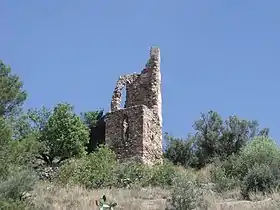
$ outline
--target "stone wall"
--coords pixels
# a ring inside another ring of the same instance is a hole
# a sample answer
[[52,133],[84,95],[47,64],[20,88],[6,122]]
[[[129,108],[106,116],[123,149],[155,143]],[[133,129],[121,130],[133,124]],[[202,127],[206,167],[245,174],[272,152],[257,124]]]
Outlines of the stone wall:
[[[111,103],[111,112],[106,116],[105,141],[116,153],[120,160],[135,159],[147,164],[151,165],[162,161],[162,110],[161,87],[160,58],[160,52],[158,48],[151,48],[149,59],[144,70],[139,74],[131,74],[120,77],[114,91]],[[123,88],[126,88],[126,99],[124,108],[120,108],[122,95],[121,95]]]

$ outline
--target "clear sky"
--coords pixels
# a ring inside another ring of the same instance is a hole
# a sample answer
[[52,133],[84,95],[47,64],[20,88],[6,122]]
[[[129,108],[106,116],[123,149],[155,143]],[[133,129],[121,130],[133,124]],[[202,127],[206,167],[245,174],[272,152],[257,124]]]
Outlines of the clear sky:
[[63,100],[74,105],[77,112],[95,110],[101,107],[108,111],[113,90],[119,75],[141,71],[149,57],[149,48],[154,45],[160,47],[162,58],[162,82],[164,130],[174,135],[183,137],[192,131],[192,123],[200,117],[200,113],[212,109],[219,112],[224,117],[235,114],[242,118],[259,121],[261,126],[270,128],[272,137],[280,141],[279,112],[280,100],[280,0],[274,0],[172,0],[125,0],[98,1],[94,0],[49,0],[45,1],[31,0],[0,0],[0,59],[11,66],[13,70],[24,82],[29,98],[25,105],[26,108],[43,106],[52,107]]

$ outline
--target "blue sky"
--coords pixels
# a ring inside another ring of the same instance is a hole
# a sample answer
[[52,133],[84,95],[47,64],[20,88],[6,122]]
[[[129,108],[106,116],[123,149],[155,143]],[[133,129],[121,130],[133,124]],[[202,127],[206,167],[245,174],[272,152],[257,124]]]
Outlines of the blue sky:
[[25,108],[45,106],[52,107],[63,100],[74,105],[77,112],[93,110],[100,108],[108,110],[113,90],[119,75],[141,71],[148,58],[150,45],[161,47],[162,63],[163,123],[164,129],[173,135],[183,137],[192,131],[192,123],[200,117],[200,113],[212,109],[219,112],[223,117],[235,114],[242,118],[258,120],[261,126],[270,128],[272,137],[280,141],[279,117],[280,95],[280,0],[265,1],[261,0],[203,0],[175,0],[108,1],[84,0],[79,1],[69,0],[50,0],[46,1],[30,0],[23,1],[15,0],[1,0],[0,8],[0,59],[11,66],[13,70],[24,82],[29,97]]

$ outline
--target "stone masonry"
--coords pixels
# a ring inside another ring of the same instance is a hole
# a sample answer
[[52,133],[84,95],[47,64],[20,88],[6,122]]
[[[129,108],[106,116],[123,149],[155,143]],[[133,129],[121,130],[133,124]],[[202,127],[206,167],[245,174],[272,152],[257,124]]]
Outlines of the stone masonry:
[[[148,165],[152,165],[158,163],[162,163],[162,158],[163,154],[162,149],[162,109],[161,86],[160,59],[160,52],[159,48],[151,48],[150,53],[150,57],[144,70],[139,74],[131,74],[120,77],[114,91],[111,103],[111,112],[108,113],[105,119],[106,126],[105,131],[105,141],[107,145],[115,151],[119,160],[136,160]],[[126,99],[124,108],[121,108],[122,89],[126,88]]]

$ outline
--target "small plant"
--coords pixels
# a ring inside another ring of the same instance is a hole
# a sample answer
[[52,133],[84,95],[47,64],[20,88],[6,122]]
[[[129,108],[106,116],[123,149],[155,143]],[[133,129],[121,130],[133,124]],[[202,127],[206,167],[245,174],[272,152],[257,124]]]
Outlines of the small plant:
[[106,209],[110,210],[113,210],[113,207],[117,206],[117,203],[115,202],[106,203],[106,199],[107,200],[105,195],[103,195],[103,197],[99,199],[99,203],[96,199],[96,204],[99,208],[101,210],[108,210]]
[[188,178],[184,175],[180,175],[174,179],[174,183],[173,183],[170,203],[170,206],[166,209],[171,210],[175,209],[178,210],[191,210],[195,209],[200,206],[201,201],[202,203],[203,194],[202,190],[198,187],[196,183],[193,182],[188,180]]

